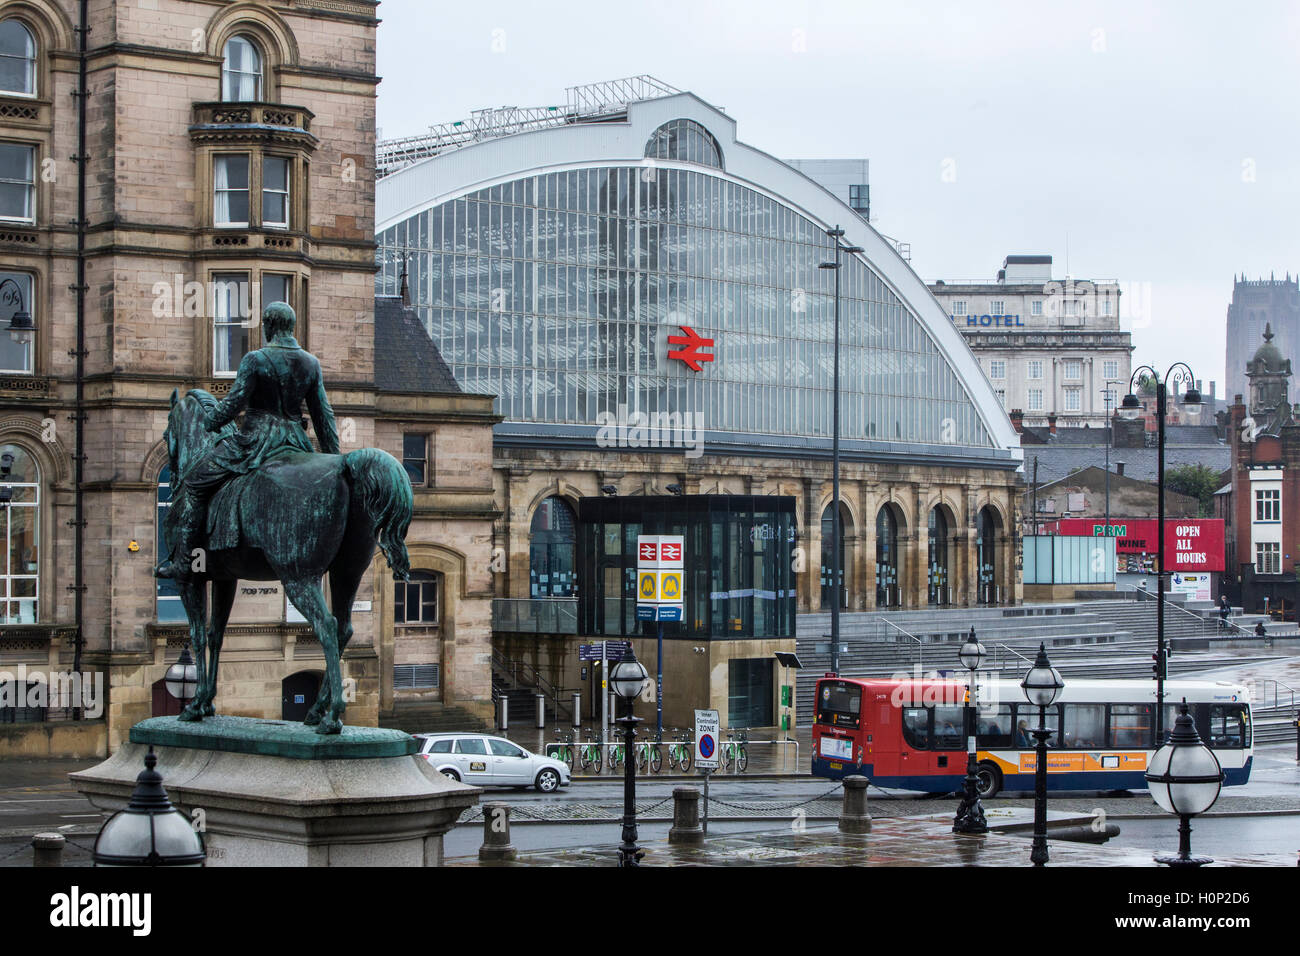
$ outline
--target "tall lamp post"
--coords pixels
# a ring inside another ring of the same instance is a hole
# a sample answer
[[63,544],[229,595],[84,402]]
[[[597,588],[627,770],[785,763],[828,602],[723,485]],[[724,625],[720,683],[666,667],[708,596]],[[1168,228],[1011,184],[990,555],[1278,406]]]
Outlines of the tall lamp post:
[[1154,857],[1156,862],[1170,866],[1195,867],[1212,862],[1212,858],[1192,856],[1190,851],[1191,817],[1208,811],[1218,799],[1224,775],[1216,756],[1200,739],[1184,700],[1168,742],[1154,754],[1145,775],[1152,797],[1161,808],[1180,817],[1178,854],[1161,854]]
[[619,848],[619,867],[638,867],[643,854],[636,844],[638,833],[635,804],[635,728],[640,719],[633,715],[633,702],[645,689],[649,675],[630,648],[611,669],[610,680],[616,696],[625,702],[625,715],[616,721],[623,727],[626,758],[624,762],[624,812],[622,822],[622,843]]
[[1107,435],[1106,458],[1105,499],[1105,536],[1111,536],[1110,499],[1110,453],[1113,442],[1113,424],[1112,407],[1115,395],[1111,385],[1122,384],[1118,381],[1106,380],[1104,394],[1104,401],[1106,413],[1106,427]]
[[1021,687],[1028,701],[1039,708],[1039,727],[1032,732],[1036,740],[1034,828],[1031,861],[1036,867],[1046,864],[1049,859],[1047,843],[1046,811],[1047,807],[1047,741],[1052,733],[1046,728],[1046,708],[1054,703],[1064,686],[1060,673],[1051,665],[1045,651],[1045,643],[1041,643],[1036,660],[1021,683]]
[[1157,686],[1156,743],[1162,746],[1164,742],[1164,684],[1167,673],[1167,650],[1164,634],[1164,614],[1166,571],[1164,552],[1165,548],[1164,518],[1165,510],[1165,451],[1167,384],[1171,381],[1175,386],[1186,384],[1183,403],[1189,422],[1195,422],[1199,419],[1202,403],[1201,393],[1195,386],[1194,374],[1186,363],[1178,362],[1171,366],[1163,378],[1152,366],[1143,365],[1134,370],[1129,382],[1130,392],[1124,398],[1120,408],[1120,415],[1127,420],[1136,420],[1142,416],[1142,406],[1135,393],[1135,384],[1143,371],[1148,372],[1155,384],[1157,405],[1158,459],[1157,474],[1158,496],[1157,559],[1157,651],[1154,668]]
[[952,829],[954,833],[977,834],[987,833],[988,829],[983,809],[979,799],[977,769],[977,730],[975,718],[975,700],[977,671],[986,654],[985,646],[977,640],[973,625],[967,640],[959,650],[959,659],[970,675],[964,711],[968,758],[964,794],[956,815]]
[[839,478],[840,466],[840,278],[842,254],[862,253],[862,247],[843,245],[840,241],[846,232],[837,224],[826,232],[834,244],[835,257],[833,261],[819,263],[819,268],[834,270],[833,394],[832,505],[832,589],[831,626],[831,671],[838,674],[839,669],[840,635],[841,569],[840,565],[841,531]]

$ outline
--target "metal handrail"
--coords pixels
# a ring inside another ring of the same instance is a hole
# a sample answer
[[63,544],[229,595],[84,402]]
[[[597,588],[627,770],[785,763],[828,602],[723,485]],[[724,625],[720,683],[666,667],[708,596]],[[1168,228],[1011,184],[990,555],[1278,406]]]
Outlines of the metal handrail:
[[[494,647],[492,654],[493,662],[499,665],[501,669],[509,672],[512,681],[517,685],[525,682],[520,680],[519,669],[523,668],[527,672],[531,672],[531,680],[536,690],[554,701],[555,712],[558,718],[561,708],[561,695],[573,689],[555,687],[528,662],[519,659],[507,658]],[[523,677],[528,680],[530,676],[526,672]]]

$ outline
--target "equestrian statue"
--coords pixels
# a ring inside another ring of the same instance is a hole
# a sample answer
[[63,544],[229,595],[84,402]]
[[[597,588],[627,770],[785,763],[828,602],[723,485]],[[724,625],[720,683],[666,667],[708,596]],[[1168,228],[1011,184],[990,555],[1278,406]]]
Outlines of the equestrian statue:
[[[404,541],[412,515],[413,497],[409,478],[399,461],[381,449],[365,448],[341,454],[333,412],[326,395],[319,361],[294,339],[295,313],[286,303],[272,303],[262,315],[263,347],[245,354],[227,397],[219,402],[205,390],[173,391],[165,438],[173,481],[173,501],[163,521],[163,540],[170,557],[154,570],[157,577],[174,579],[187,614],[197,669],[196,693],[179,717],[192,722],[214,714],[219,654],[239,580],[277,580],[316,633],[326,658],[326,673],[304,722],[321,734],[339,734],[345,706],[339,660],[353,632],[350,617],[354,597],[377,544],[397,579],[409,579],[409,558]],[[301,405],[306,403],[321,450],[316,452],[307,436]],[[327,605],[320,583],[328,573],[331,599]],[[207,591],[211,583],[212,613],[208,622]]]

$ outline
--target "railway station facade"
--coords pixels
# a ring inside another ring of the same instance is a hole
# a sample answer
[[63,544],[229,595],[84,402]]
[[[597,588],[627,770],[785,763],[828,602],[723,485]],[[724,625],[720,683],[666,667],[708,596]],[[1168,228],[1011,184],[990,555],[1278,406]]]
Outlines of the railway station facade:
[[[380,294],[405,294],[463,390],[497,396],[493,445],[494,661],[523,664],[553,689],[575,687],[579,678],[576,602],[580,500],[595,497],[693,495],[779,496],[794,499],[794,580],[799,611],[825,609],[837,597],[848,611],[1017,602],[1019,443],[999,400],[945,311],[894,248],[844,203],[792,167],[738,140],[734,119],[693,95],[639,78],[570,89],[566,107],[483,112],[422,137],[380,144],[376,207]],[[772,660],[773,651],[794,649],[794,630],[776,635],[692,634],[722,716],[755,710],[728,682],[737,661]],[[838,224],[858,252],[844,255],[840,288],[842,575],[838,590],[830,577],[834,271],[818,266],[835,255],[826,231]]]

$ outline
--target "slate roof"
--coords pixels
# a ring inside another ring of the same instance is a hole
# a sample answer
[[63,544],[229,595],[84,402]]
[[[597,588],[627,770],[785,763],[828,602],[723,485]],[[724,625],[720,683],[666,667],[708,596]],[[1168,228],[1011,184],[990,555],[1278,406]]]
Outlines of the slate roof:
[[430,338],[414,310],[404,306],[399,296],[375,296],[374,344],[375,348],[374,369],[376,386],[382,391],[408,393],[462,393],[447,364]]
[[[1038,480],[1040,485],[1060,479],[1076,471],[1091,466],[1105,467],[1106,446],[1102,443],[1094,446],[1071,444],[1030,445],[1024,448],[1024,473],[1026,481],[1032,481],[1034,457],[1038,458]],[[1170,444],[1167,440],[1165,452],[1166,471],[1182,465],[1203,464],[1219,473],[1231,468],[1231,448],[1223,444],[1205,445]],[[1111,471],[1115,474],[1117,461],[1125,464],[1125,477],[1146,481],[1155,481],[1157,476],[1157,448],[1110,448]]]

